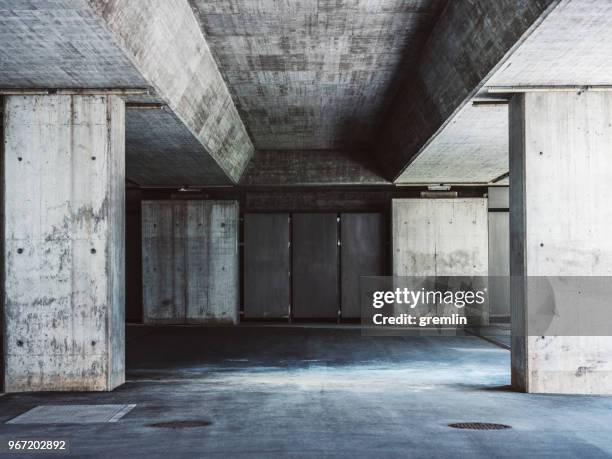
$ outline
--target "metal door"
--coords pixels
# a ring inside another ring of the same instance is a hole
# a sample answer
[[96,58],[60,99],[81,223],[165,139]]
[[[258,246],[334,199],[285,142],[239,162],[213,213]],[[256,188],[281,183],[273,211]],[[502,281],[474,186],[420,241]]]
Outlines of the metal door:
[[293,214],[292,222],[293,244],[293,307],[292,316],[297,319],[307,319],[337,318],[339,306],[338,283],[338,229],[337,214]]
[[289,222],[289,214],[245,214],[244,219],[244,312],[245,318],[287,318],[289,314],[290,296],[290,254],[289,239],[290,235]]
[[386,276],[387,250],[385,239],[384,220],[382,213],[346,213],[341,215],[341,277],[342,307],[341,312],[342,318],[360,318],[360,276]]

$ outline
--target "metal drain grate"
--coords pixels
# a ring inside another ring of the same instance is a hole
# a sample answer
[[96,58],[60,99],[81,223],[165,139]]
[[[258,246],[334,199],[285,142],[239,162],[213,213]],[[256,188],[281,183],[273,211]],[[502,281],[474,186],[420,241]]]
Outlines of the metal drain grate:
[[202,420],[185,420],[181,421],[173,421],[156,423],[147,425],[149,427],[164,428],[175,429],[190,428],[205,427],[210,426],[213,422]]
[[450,427],[458,429],[479,430],[499,430],[510,429],[512,426],[501,424],[492,423],[472,422],[466,422],[464,423],[457,423],[449,424],[449,428]]

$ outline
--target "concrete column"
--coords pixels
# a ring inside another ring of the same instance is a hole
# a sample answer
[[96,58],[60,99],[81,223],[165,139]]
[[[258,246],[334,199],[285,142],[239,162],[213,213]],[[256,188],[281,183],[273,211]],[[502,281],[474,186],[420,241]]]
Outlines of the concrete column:
[[[511,293],[512,336],[512,384],[517,389],[534,393],[568,393],[583,394],[612,393],[612,336],[529,336],[527,317],[538,307],[538,300],[527,292],[525,276],[612,276],[612,188],[612,92],[591,92],[577,93],[545,92],[515,95],[510,105],[510,204],[511,274],[514,278]],[[554,315],[564,314],[562,310],[555,309]],[[588,317],[580,317],[583,321],[588,322]],[[576,301],[572,310],[580,305]],[[558,302],[559,298],[548,296]]]
[[4,209],[5,355],[4,376],[6,392],[37,391],[88,391],[111,390],[124,382],[124,148],[124,102],[115,96],[51,96],[11,96],[4,99]]

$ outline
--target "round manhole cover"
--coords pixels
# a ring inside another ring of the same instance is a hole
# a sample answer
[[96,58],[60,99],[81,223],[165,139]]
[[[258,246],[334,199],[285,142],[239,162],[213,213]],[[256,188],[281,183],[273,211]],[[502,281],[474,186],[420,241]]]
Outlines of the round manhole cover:
[[499,430],[510,429],[512,426],[501,424],[492,423],[472,422],[465,422],[463,423],[457,423],[449,424],[449,428],[450,427],[458,429],[481,430]]
[[175,429],[190,428],[204,427],[209,426],[213,423],[209,421],[199,420],[178,420],[180,421],[175,421],[161,422],[147,425],[150,427]]

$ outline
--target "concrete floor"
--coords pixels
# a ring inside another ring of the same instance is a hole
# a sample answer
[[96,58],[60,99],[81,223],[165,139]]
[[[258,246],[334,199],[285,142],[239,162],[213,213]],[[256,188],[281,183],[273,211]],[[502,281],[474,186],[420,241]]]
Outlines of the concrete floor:
[[[360,457],[612,457],[612,397],[556,396],[533,396],[509,391],[509,352],[477,337],[434,338],[398,337],[361,337],[359,329],[318,327],[242,327],[234,328],[166,328],[128,327],[128,383],[111,393],[11,394],[0,397],[0,440],[31,438],[68,438],[74,456],[81,457]],[[38,404],[138,404],[135,408],[115,424],[49,425],[12,425],[3,423]],[[474,431],[451,429],[447,424],[464,421],[496,422],[511,425],[513,429],[500,431]],[[206,427],[176,429],[149,427],[152,423],[182,420],[211,422]]]

